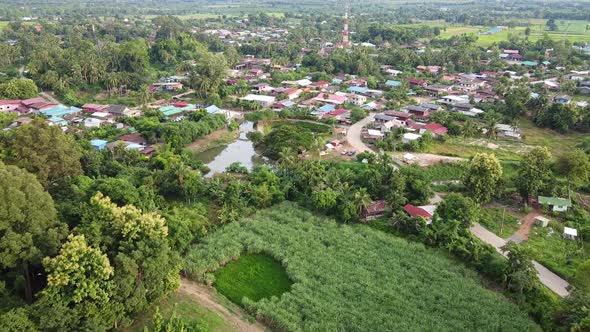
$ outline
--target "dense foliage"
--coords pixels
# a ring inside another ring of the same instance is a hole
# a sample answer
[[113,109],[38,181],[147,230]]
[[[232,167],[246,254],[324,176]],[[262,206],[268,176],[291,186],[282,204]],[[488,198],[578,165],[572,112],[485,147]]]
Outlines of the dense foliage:
[[406,330],[418,326],[435,330],[472,330],[485,325],[506,331],[533,331],[538,329],[513,305],[482,287],[475,276],[463,267],[434,251],[361,226],[341,226],[330,220],[315,216],[291,204],[282,204],[279,209],[264,210],[254,217],[225,227],[206,239],[203,244],[194,248],[186,258],[186,270],[192,277],[211,280],[207,273],[247,252],[266,252],[282,262],[294,284],[291,291],[278,298],[264,299],[256,303],[246,301],[246,306],[273,326],[280,329],[312,331],[323,330],[341,330],[350,327],[383,330]]

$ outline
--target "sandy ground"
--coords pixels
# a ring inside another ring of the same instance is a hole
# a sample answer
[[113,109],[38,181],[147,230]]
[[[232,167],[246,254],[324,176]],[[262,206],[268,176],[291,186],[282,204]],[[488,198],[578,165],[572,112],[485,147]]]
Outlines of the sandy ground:
[[[451,163],[466,160],[462,158],[445,156],[433,154],[421,153],[417,153],[409,152],[417,158],[410,163],[425,167],[433,165],[440,163]],[[393,154],[394,159],[398,161],[403,161],[403,155],[408,152],[398,152]]]
[[227,322],[236,328],[236,330],[246,332],[260,332],[265,331],[265,327],[261,324],[257,322],[252,323],[247,320],[246,316],[239,307],[229,309],[229,308],[219,303],[217,296],[211,289],[203,285],[184,279],[182,279],[179,291],[195,299],[199,304],[208,309],[213,311],[221,316]]

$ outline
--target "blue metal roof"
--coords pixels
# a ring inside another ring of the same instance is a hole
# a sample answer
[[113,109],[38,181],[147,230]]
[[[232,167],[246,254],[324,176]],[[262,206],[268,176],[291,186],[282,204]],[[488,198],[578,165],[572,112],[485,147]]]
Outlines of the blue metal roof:
[[353,86],[347,89],[347,91],[355,93],[359,93],[363,94],[367,92],[368,89],[363,87],[359,87]]

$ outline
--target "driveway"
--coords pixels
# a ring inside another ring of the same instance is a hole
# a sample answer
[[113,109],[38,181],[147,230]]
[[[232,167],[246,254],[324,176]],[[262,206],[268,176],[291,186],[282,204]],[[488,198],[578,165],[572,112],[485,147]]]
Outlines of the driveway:
[[362,130],[366,125],[370,123],[374,120],[375,114],[372,113],[365,118],[350,126],[347,132],[346,138],[349,145],[355,150],[359,153],[364,152],[375,152],[362,141]]
[[[533,264],[538,273],[539,279],[545,286],[557,294],[562,297],[569,295],[568,286],[569,288],[569,283],[542,265],[533,260]],[[507,255],[501,249],[507,242],[507,241],[488,230],[478,223],[475,223],[471,228],[471,232],[482,241],[492,245],[498,252],[505,256]]]

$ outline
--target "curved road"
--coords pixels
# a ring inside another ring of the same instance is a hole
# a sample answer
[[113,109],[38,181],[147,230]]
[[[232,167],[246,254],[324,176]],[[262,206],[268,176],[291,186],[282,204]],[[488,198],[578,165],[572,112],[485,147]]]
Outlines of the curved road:
[[[539,279],[545,286],[560,296],[565,297],[569,295],[569,283],[542,265],[533,260],[533,264],[538,273]],[[503,255],[507,255],[501,249],[507,242],[506,240],[491,232],[478,223],[475,223],[471,228],[471,232],[482,241],[492,245],[497,251]]]
[[350,126],[347,132],[346,138],[349,145],[359,153],[364,152],[375,152],[362,141],[362,128],[366,126],[366,125],[374,120],[375,114],[371,113],[370,115],[363,119]]

